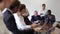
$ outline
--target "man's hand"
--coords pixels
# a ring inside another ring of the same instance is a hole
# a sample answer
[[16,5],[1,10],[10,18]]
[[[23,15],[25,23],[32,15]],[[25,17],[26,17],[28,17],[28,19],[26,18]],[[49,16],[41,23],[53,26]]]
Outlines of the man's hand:
[[34,28],[35,28],[39,26],[39,24],[33,24],[31,25],[33,29]]

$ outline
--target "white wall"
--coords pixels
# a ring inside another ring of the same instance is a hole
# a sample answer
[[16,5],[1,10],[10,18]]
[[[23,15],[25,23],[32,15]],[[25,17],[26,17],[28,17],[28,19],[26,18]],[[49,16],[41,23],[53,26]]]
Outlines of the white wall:
[[29,20],[32,14],[33,15],[34,10],[38,10],[36,11],[41,12],[39,11],[41,8],[41,6],[44,2],[46,4],[48,9],[51,9],[53,14],[56,16],[56,20],[60,20],[60,0],[20,0],[21,3],[25,4],[27,8],[29,11],[30,15]]

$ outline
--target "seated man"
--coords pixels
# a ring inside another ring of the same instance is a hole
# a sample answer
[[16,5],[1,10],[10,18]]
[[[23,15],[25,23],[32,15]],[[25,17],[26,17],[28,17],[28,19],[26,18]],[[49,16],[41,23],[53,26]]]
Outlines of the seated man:
[[40,14],[39,16],[37,11],[35,11],[33,17],[32,15],[31,22],[34,23],[39,23],[41,20]]
[[56,20],[55,19],[55,15],[51,14],[51,10],[49,10],[47,11],[47,15],[45,15],[44,19],[46,20],[44,21],[50,24],[53,25]]
[[[51,10],[48,10],[46,15],[44,16],[45,22],[46,24],[50,24],[51,28],[56,20],[55,19],[55,15],[51,14]],[[50,30],[48,30],[47,34],[50,34],[53,29],[54,31],[54,28]]]

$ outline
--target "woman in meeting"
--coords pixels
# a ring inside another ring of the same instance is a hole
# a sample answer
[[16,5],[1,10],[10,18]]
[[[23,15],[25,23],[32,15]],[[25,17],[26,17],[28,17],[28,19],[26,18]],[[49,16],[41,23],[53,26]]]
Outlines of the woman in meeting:
[[[28,33],[33,34],[34,32],[35,31],[31,28],[34,28],[38,26],[38,24],[36,24],[26,25],[24,21],[23,14],[25,13],[26,9],[26,7],[23,7],[21,4],[18,10],[20,10],[15,13],[14,14],[15,19],[17,26],[17,27],[20,31],[21,29],[24,34],[30,34]],[[15,11],[15,10],[14,9],[14,11]]]
[[[26,25],[31,25],[33,23],[28,19],[29,13],[27,9],[26,10],[23,15],[24,20]],[[24,7],[22,8],[26,8],[25,4],[20,4]]]
[[40,14],[39,16],[37,11],[35,11],[33,17],[32,15],[31,22],[34,23],[40,23],[41,19]]

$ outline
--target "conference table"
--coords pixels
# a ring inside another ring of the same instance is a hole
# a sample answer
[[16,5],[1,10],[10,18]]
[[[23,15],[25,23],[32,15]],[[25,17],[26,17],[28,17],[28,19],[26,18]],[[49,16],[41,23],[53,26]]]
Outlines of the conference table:
[[[36,31],[35,32],[42,34],[47,34],[48,30],[52,27],[50,24],[46,24],[42,29],[42,26],[41,25],[35,28],[32,28]],[[56,27],[60,28],[60,23],[58,23]],[[55,29],[54,28],[51,32],[51,34],[52,34]]]
[[42,34],[47,34],[47,33],[49,29],[49,28],[53,27],[49,24],[46,24],[44,27],[40,26],[39,26],[35,28],[32,28],[36,31],[35,32]]

